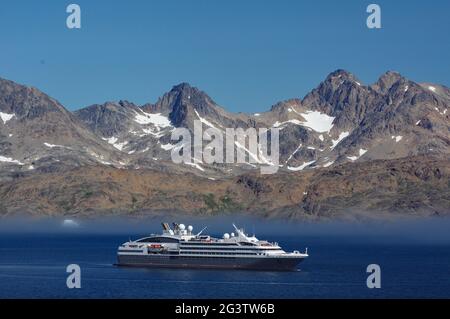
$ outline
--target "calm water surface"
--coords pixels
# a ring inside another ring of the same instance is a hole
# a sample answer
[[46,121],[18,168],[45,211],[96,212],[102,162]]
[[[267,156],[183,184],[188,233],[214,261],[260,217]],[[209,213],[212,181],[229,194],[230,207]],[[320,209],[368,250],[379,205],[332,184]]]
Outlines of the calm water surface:
[[[398,298],[419,298],[450,297],[450,246],[446,245],[388,243],[359,237],[319,236],[258,236],[279,242],[286,250],[309,248],[310,258],[301,264],[297,272],[240,271],[220,270],[186,270],[118,268],[114,266],[117,246],[128,239],[125,235],[51,234],[0,234],[0,298]],[[368,289],[366,285],[366,266],[373,263],[380,264],[382,271],[382,289]],[[80,265],[82,272],[82,289],[68,289],[66,285],[66,265],[74,263]]]

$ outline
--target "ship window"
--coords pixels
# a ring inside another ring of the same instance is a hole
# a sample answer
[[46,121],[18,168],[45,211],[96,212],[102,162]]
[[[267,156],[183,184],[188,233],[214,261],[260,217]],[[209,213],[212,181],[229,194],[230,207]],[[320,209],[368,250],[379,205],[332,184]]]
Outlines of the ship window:
[[177,239],[166,237],[148,237],[139,240],[136,242],[147,243],[177,243],[180,241]]
[[255,246],[255,244],[248,242],[240,242],[238,243],[242,246]]

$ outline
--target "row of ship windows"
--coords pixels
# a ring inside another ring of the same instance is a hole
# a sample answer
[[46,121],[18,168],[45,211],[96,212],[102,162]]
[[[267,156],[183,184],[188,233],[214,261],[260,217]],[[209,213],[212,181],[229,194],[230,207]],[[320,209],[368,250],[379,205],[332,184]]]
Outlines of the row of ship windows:
[[[177,259],[181,257],[184,259],[200,259],[202,260],[207,259],[216,260],[220,259],[229,260],[235,258],[239,258],[239,256],[227,257],[229,256],[219,256],[215,257],[211,256],[191,256],[188,255],[184,256],[177,256],[175,257],[171,256],[171,258],[175,258]],[[242,258],[244,258],[243,256]],[[248,258],[247,256],[246,258]]]
[[197,255],[201,254],[202,255],[263,255],[263,253],[253,253],[235,252],[231,253],[225,252],[187,252],[180,252],[180,255],[189,255],[193,254]]
[[275,250],[281,250],[281,248],[271,248],[273,249],[266,247],[251,247],[253,248],[245,247],[192,247],[183,246],[179,247],[182,249],[197,250],[250,250],[248,249],[255,250],[268,250],[266,249]]
[[[265,255],[262,253],[251,253],[237,252],[233,253],[225,252],[181,252],[178,254],[183,255],[232,255]],[[121,253],[142,253],[142,251],[132,250],[120,250]],[[157,252],[153,252],[153,254],[161,255],[164,254],[177,254],[173,252],[162,252],[164,253]]]
[[[183,245],[215,245],[232,246],[238,246],[238,244],[236,243],[215,242],[200,242],[184,241],[186,242],[181,241],[180,244]],[[239,243],[242,245],[244,245],[244,243]],[[254,244],[249,244],[252,245]]]

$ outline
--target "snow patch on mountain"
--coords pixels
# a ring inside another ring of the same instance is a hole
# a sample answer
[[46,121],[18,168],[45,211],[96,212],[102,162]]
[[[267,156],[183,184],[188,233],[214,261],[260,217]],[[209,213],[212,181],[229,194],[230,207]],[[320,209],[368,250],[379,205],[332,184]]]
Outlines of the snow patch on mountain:
[[118,139],[117,137],[111,137],[109,138],[101,138],[106,141],[114,147],[119,150],[122,151],[123,147],[129,143],[127,141],[119,143],[117,143]]
[[195,167],[196,168],[201,171],[205,171],[204,168],[203,168],[198,164],[194,162],[188,163],[190,162],[184,162],[184,164]]
[[393,136],[391,137],[393,140],[394,138],[397,143],[401,141],[403,138],[403,136]]
[[170,121],[169,118],[159,113],[151,114],[153,113],[147,113],[141,110],[142,114],[140,114],[136,112],[135,120],[138,124],[145,125],[152,124],[159,128],[164,128],[172,126]]
[[318,111],[312,111],[310,110],[303,113],[297,111],[293,108],[291,108],[295,113],[301,116],[305,119],[305,122],[301,122],[296,120],[295,124],[300,123],[298,124],[309,128],[317,132],[322,133],[329,133],[333,126],[333,122],[335,118],[327,115]]
[[194,109],[194,111],[197,116],[202,123],[210,127],[215,128],[216,128],[212,123],[205,119],[201,117],[197,111],[197,110]]
[[52,144],[46,142],[44,143],[43,143],[46,147],[53,148],[66,148],[65,146]]
[[100,155],[90,150],[88,150],[88,153],[92,156],[94,157],[97,162],[108,166],[113,165],[112,163],[104,160],[104,155]]
[[295,119],[291,119],[293,120],[290,120],[282,122],[276,121],[273,125],[274,128],[278,128],[285,125],[285,124],[289,124],[289,123],[301,126],[303,126],[303,122],[300,121]]
[[307,162],[297,167],[288,167],[288,170],[295,171],[301,171],[310,165],[316,162],[315,161],[314,159],[313,161]]
[[260,158],[259,160],[258,155],[253,153],[244,146],[237,141],[235,141],[235,145],[239,148],[245,152],[249,154],[249,156],[253,158],[257,163],[261,163]]
[[367,153],[368,150],[362,149],[359,150],[359,155],[360,157],[364,155],[366,153]]
[[121,151],[123,150],[123,149],[128,143],[127,141],[123,141],[125,142],[117,143],[112,144],[115,148]]
[[14,117],[15,117],[15,114],[11,114],[0,112],[0,117],[2,120],[4,124],[5,124]]
[[[140,134],[139,137],[142,137],[146,135],[151,135],[157,138],[159,138],[165,135],[165,132],[161,131],[156,132],[156,133],[150,128],[143,128],[142,130],[144,134]],[[158,128],[157,128],[158,130],[160,129]]]
[[270,165],[272,166],[276,164],[273,163],[263,155],[262,148],[263,146],[260,144],[258,144],[258,151],[259,159],[265,164]]
[[334,161],[329,161],[331,162],[328,162],[324,164],[323,165],[324,168],[328,167],[334,164]]
[[333,122],[335,118],[327,115],[323,113],[316,111],[308,111],[305,113],[299,113],[305,120],[307,122],[302,122],[302,125],[310,128],[317,132],[321,133],[325,132],[329,133],[333,126]]
[[359,152],[359,156],[348,156],[347,158],[351,160],[351,161],[355,161],[365,154],[368,151],[364,149],[360,149]]
[[106,141],[110,144],[115,144],[118,140],[118,138],[116,137],[112,137],[108,138],[101,138]]
[[332,145],[331,149],[333,149],[343,140],[351,134],[348,132],[342,132],[336,140],[332,140]]
[[0,162],[2,162],[11,163],[19,165],[24,165],[23,163],[17,160],[15,160],[11,158],[3,156],[0,155]]
[[298,152],[303,145],[301,143],[297,148],[290,156],[286,161],[286,164],[291,160],[294,155]]

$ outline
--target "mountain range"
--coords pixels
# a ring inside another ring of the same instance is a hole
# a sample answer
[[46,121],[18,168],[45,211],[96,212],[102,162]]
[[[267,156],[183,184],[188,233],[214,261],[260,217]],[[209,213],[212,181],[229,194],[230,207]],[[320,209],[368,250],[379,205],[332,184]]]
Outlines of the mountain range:
[[[354,75],[344,70],[336,70],[303,98],[295,98],[277,103],[265,112],[250,114],[228,112],[204,92],[186,83],[176,85],[154,103],[138,105],[128,101],[108,102],[93,105],[71,112],[54,99],[37,89],[0,79],[0,216],[23,214],[54,216],[67,215],[87,216],[114,215],[148,216],[158,214],[185,214],[206,215],[236,212],[261,216],[303,219],[333,218],[346,219],[403,216],[433,216],[450,215],[450,88],[432,83],[417,83],[391,71],[384,73],[375,84],[365,85]],[[260,175],[258,166],[266,164],[264,159],[240,144],[236,151],[256,159],[256,164],[207,164],[195,162],[191,164],[175,164],[169,156],[176,143],[170,139],[174,129],[183,127],[193,131],[194,120],[200,120],[205,129],[211,127],[223,131],[227,128],[280,128],[280,166],[276,175]]]

